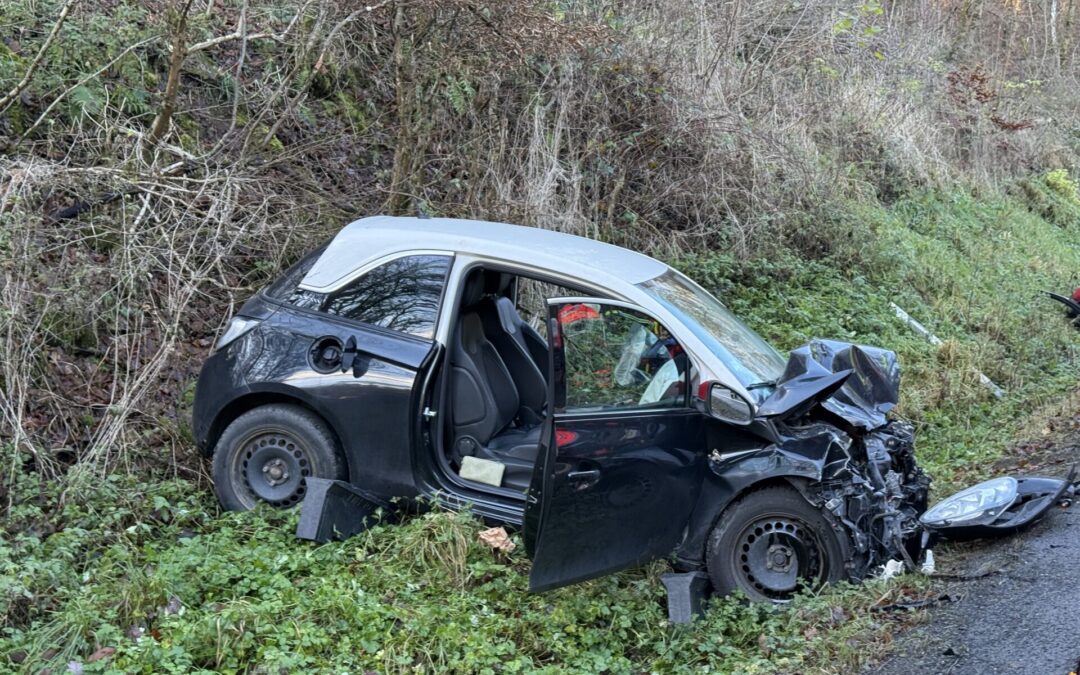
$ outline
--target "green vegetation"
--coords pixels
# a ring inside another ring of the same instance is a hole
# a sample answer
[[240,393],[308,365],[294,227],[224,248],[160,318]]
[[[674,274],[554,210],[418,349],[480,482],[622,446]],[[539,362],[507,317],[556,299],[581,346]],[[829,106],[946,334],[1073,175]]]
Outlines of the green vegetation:
[[[104,646],[118,651],[85,667],[87,671],[160,672],[276,670],[518,672],[537,670],[600,672],[834,672],[851,670],[881,649],[879,636],[894,629],[893,619],[868,609],[926,589],[920,579],[837,588],[780,609],[745,606],[733,598],[714,603],[705,619],[686,629],[666,625],[660,576],[664,563],[547,594],[527,595],[528,562],[520,547],[506,558],[477,543],[481,524],[463,514],[431,512],[398,526],[380,526],[351,541],[314,546],[293,539],[297,514],[269,510],[221,515],[206,488],[181,481],[149,482],[115,476],[102,483],[85,476],[69,480],[61,507],[61,488],[28,475],[16,484],[6,529],[13,534],[0,545],[0,615],[9,626],[0,637],[0,652],[26,670],[86,658]],[[1042,219],[1016,198],[980,199],[961,194],[912,196],[887,207],[851,205],[830,227],[850,228],[857,239],[837,254],[860,262],[843,266],[782,255],[743,263],[715,253],[685,258],[677,264],[713,289],[756,328],[785,348],[817,335],[890,346],[900,353],[905,373],[901,413],[917,422],[919,458],[941,484],[983,475],[1032,412],[1072,389],[1080,356],[1072,329],[1051,302],[1036,299],[1036,292],[1069,278],[1080,265],[1080,209],[1060,224]],[[932,346],[892,315],[890,301],[904,307],[946,341],[940,348]],[[998,402],[977,381],[980,370],[1008,391]]]
[[[506,558],[477,543],[478,522],[463,514],[429,513],[397,526],[379,526],[347,542],[318,546],[296,542],[292,535],[298,514],[264,509],[252,513],[217,515],[206,491],[179,480],[153,485],[115,477],[90,489],[90,501],[54,510],[60,490],[28,479],[17,487],[23,503],[10,514],[11,525],[27,529],[0,545],[0,618],[22,626],[0,635],[0,652],[9,660],[4,667],[35,672],[46,663],[61,668],[73,659],[84,662],[84,672],[315,672],[487,672],[688,672],[753,673],[853,666],[874,647],[870,640],[889,626],[889,618],[864,611],[869,603],[894,597],[898,590],[875,583],[800,599],[787,609],[743,605],[733,599],[716,602],[705,619],[686,629],[667,625],[659,564],[542,595],[526,595],[528,562],[520,547]],[[86,659],[103,646],[117,651],[89,664]],[[64,523],[64,530],[44,536],[47,522]]]
[[[885,346],[899,352],[905,380],[898,413],[916,422],[918,454],[940,493],[987,474],[1008,445],[1043,431],[1077,381],[1077,333],[1040,290],[1067,291],[1080,281],[1080,104],[1075,36],[1080,2],[1051,13],[1042,0],[1009,0],[1016,11],[982,12],[978,3],[760,0],[750,3],[559,0],[423,0],[372,2],[125,0],[4,0],[0,16],[0,671],[62,671],[74,660],[86,671],[579,671],[850,672],[883,649],[894,619],[870,608],[927,590],[919,579],[836,588],[776,610],[722,600],[689,629],[666,626],[660,583],[663,563],[540,596],[525,594],[528,563],[521,549],[501,558],[475,541],[481,525],[463,514],[433,513],[318,548],[292,540],[296,513],[221,514],[212,499],[187,424],[196,372],[226,313],[314,244],[361,214],[418,212],[516,222],[600,238],[672,260],[783,349],[820,336]],[[893,302],[945,340],[932,346],[895,317]],[[1006,390],[1000,401],[979,383],[980,372]]]

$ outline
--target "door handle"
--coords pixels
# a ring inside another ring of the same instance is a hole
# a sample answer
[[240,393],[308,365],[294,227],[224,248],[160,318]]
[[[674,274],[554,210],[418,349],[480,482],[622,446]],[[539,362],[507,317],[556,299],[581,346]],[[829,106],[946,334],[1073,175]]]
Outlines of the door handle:
[[567,478],[570,480],[575,480],[579,481],[588,480],[594,481],[600,479],[600,472],[597,468],[590,470],[582,470],[572,471],[567,474]]

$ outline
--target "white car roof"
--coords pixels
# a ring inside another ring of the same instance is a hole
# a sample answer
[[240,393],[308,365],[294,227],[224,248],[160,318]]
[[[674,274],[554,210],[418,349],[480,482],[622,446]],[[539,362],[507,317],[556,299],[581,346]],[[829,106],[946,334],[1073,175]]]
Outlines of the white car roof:
[[634,284],[656,277],[668,270],[668,266],[648,256],[609,244],[557,231],[500,223],[462,219],[374,216],[355,221],[342,229],[332,241],[301,283],[301,288],[322,292],[332,290],[352,277],[356,271],[368,264],[398,253],[413,251],[440,251],[467,254],[522,264],[605,285],[613,281]]
[[[639,305],[672,329],[688,353],[697,357],[701,380],[719,380],[751,400],[750,394],[725,364],[716,357],[698,337],[681,325],[682,321],[637,284],[659,276],[671,268],[651,257],[616,246],[557,231],[492,222],[458,219],[375,216],[355,221],[343,228],[331,242],[300,284],[301,288],[317,292],[334,291],[358,276],[390,259],[415,252],[456,254],[463,258],[501,261],[540,273],[547,272],[561,279],[576,280],[612,292],[614,296]],[[448,321],[440,321],[439,331],[443,344],[447,341]]]

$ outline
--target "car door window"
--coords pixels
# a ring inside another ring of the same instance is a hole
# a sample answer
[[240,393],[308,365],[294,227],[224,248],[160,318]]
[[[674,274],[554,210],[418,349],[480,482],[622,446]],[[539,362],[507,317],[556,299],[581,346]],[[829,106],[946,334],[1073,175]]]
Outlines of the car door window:
[[266,295],[276,300],[283,301],[290,301],[291,296],[297,291],[300,283],[325,251],[328,244],[324,242],[322,246],[304,256],[301,260],[287,270],[283,276],[267,288]]
[[451,257],[442,255],[413,255],[395,259],[371,270],[341,289],[328,295],[322,303],[320,311],[345,318],[411,334],[428,339],[432,339]]
[[557,313],[563,344],[567,412],[601,410],[683,406],[685,402],[686,356],[679,344],[665,327],[652,318],[637,311],[616,306],[581,303],[560,306]]
[[547,328],[546,321],[548,313],[547,298],[578,297],[590,295],[581,289],[562,285],[518,275],[516,286],[516,307],[523,320],[531,326],[546,339],[547,335]]

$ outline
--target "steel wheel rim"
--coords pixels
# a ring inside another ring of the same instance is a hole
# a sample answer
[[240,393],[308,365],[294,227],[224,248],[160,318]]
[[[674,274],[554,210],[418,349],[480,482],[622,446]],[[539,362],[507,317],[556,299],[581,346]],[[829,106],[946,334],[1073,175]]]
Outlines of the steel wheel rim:
[[775,602],[789,602],[801,585],[816,588],[821,585],[826,577],[829,561],[824,546],[813,529],[804,520],[786,515],[773,514],[758,517],[743,527],[738,536],[732,552],[732,568],[739,583],[744,589],[751,589],[762,597]]
[[238,444],[238,450],[234,456],[231,478],[236,494],[247,509],[253,508],[260,500],[278,508],[287,508],[300,502],[306,491],[306,477],[316,474],[317,469],[313,455],[297,437],[285,429],[260,429],[245,436]]

